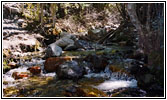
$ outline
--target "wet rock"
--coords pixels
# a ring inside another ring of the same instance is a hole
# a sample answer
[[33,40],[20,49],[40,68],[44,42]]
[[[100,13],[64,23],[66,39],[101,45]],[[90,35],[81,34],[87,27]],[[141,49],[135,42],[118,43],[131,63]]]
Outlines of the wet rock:
[[69,57],[53,57],[46,59],[46,60],[44,64],[44,69],[48,72],[55,72],[59,66],[60,65],[65,62],[71,60],[73,60]]
[[64,37],[60,39],[55,42],[55,44],[63,48],[67,47],[66,46],[74,44],[74,41],[71,39],[67,37]]
[[58,77],[58,78],[63,79],[74,79],[75,80],[82,77],[84,74],[84,68],[77,63],[79,62],[73,61],[69,61],[64,63],[60,65],[59,66],[57,70],[56,69],[56,73]]
[[91,63],[92,63],[91,69],[95,71],[93,72],[98,72],[103,71],[108,64],[108,60],[104,57],[103,56],[99,56],[92,54],[93,55],[89,55],[85,57],[85,61],[87,61]]
[[41,73],[41,68],[38,66],[32,66],[34,67],[29,67],[27,70],[31,71],[29,72],[32,73],[33,75],[37,75]]
[[91,73],[93,71],[90,69],[92,65],[90,62],[83,61],[79,64],[84,67],[86,74]]
[[56,45],[56,43],[51,43],[53,44],[50,44],[47,48],[45,52],[46,54],[45,53],[45,58],[52,57],[56,57],[61,55],[62,53],[62,48]]
[[29,76],[28,73],[25,73],[13,72],[12,77],[15,79],[21,79],[25,78]]

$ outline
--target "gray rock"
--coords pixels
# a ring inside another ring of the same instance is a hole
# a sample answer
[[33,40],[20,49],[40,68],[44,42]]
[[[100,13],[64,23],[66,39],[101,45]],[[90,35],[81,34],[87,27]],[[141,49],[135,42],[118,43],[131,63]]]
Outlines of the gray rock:
[[60,34],[60,38],[64,38],[64,37],[74,40],[78,39],[77,38],[77,36],[76,35],[65,32],[61,32]]
[[106,33],[105,29],[101,28],[97,29],[92,29],[88,31],[88,36],[91,38],[89,39],[97,40],[106,34]]
[[56,57],[61,55],[62,53],[62,48],[56,45],[56,43],[53,43],[49,45],[46,50],[46,55],[44,56],[48,58],[49,57],[55,57],[56,55]]
[[78,62],[74,61],[68,61],[70,62],[66,62],[60,65],[58,69],[57,68],[56,73],[58,77],[58,78],[65,79],[75,79],[73,80],[80,78],[84,75],[84,68],[81,66],[79,66]]
[[82,48],[88,50],[93,49],[93,45],[90,43],[86,41],[82,40],[78,40],[76,41],[75,42],[75,46],[78,48]]
[[75,42],[71,39],[67,37],[64,37],[55,42],[55,44],[63,48],[69,45],[75,44],[73,43]]
[[71,38],[71,35],[69,33],[65,32],[61,32],[60,35],[61,39],[62,38],[66,36],[70,36],[68,37]]

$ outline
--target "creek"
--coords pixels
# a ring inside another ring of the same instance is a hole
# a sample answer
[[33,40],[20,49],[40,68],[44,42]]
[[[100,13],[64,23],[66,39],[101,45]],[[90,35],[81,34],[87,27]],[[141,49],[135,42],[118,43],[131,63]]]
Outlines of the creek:
[[[126,71],[119,71],[115,70],[115,72],[111,70],[110,66],[108,65],[105,69],[104,71],[99,71],[101,72],[96,73],[89,71],[91,69],[88,69],[88,73],[78,80],[62,79],[58,79],[56,73],[54,72],[50,73],[46,73],[44,69],[44,62],[46,61],[41,59],[43,58],[37,57],[38,58],[32,57],[31,59],[21,63],[23,64],[20,67],[12,69],[4,74],[3,75],[3,91],[4,97],[70,97],[68,96],[77,97],[111,97],[109,96],[116,97],[135,97],[146,96],[146,92],[139,88],[138,88],[137,84],[137,80],[133,76],[126,73]],[[124,51],[128,49],[124,49],[121,47],[117,47],[113,46],[115,47],[110,47],[110,49],[97,51],[98,52],[90,51],[85,51],[81,52],[75,51],[69,51],[64,53],[67,53],[62,55],[75,56],[76,56],[76,54],[81,57],[87,55],[91,53],[102,54],[109,53],[113,52],[115,59],[110,61],[111,63],[116,62],[115,65],[122,66],[121,70],[124,70],[129,67],[129,62],[133,60],[134,59],[122,58],[114,52],[117,50]],[[40,75],[31,75],[27,69],[30,66],[36,65],[35,64],[41,67],[42,71]],[[15,72],[28,73],[30,77],[26,77],[22,79],[14,79],[11,75]]]

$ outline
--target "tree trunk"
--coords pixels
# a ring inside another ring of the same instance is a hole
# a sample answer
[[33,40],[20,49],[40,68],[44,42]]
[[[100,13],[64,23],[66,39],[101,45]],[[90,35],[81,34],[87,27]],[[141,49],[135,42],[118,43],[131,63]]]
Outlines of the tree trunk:
[[41,10],[40,16],[41,24],[41,29],[43,26],[43,4],[42,3],[40,4],[41,8],[40,6]]
[[142,25],[138,18],[136,11],[136,4],[134,3],[128,3],[127,6],[127,11],[129,16],[132,23],[135,27],[140,37],[139,38],[139,44],[141,45],[139,45],[142,49],[143,47],[144,40],[143,39],[144,33],[142,29]]
[[56,15],[55,17],[56,11],[56,5],[52,3],[50,8],[52,15],[53,28],[54,26],[55,28],[55,23]]

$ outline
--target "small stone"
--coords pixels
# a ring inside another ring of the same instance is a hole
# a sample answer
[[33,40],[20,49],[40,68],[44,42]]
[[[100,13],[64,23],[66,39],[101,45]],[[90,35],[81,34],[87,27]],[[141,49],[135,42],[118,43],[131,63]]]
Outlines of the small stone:
[[34,75],[40,74],[41,72],[41,68],[38,66],[34,66],[27,69],[27,70],[31,71],[29,72],[32,73]]
[[26,77],[28,77],[28,75],[29,74],[25,73],[13,72],[12,77],[15,79],[22,79]]

